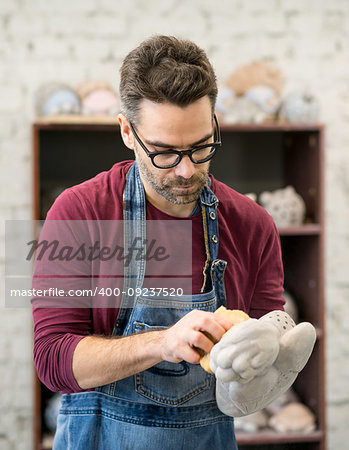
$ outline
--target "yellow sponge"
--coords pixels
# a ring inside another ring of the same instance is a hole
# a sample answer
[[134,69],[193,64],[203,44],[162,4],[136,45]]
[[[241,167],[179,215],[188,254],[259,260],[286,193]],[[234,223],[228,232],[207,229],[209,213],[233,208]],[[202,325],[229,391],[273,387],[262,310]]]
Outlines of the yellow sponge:
[[[213,313],[215,314],[227,317],[233,322],[233,326],[241,322],[248,320],[250,317],[244,312],[240,310],[231,310],[227,309],[223,306],[221,306]],[[199,353],[202,355],[200,359],[200,364],[203,369],[209,373],[213,373],[210,368],[210,354],[199,350]],[[207,333],[203,333],[216,344],[217,342],[212,336]]]

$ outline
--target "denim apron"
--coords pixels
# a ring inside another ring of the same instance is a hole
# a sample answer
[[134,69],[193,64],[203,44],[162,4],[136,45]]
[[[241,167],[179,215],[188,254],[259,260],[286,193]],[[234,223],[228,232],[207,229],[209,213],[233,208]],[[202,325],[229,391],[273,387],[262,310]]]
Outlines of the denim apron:
[[[217,450],[237,449],[234,433],[234,419],[221,413],[215,401],[215,377],[203,370],[199,364],[194,365],[186,362],[172,363],[164,361],[140,373],[98,388],[94,391],[63,395],[54,442],[53,450],[139,450],[150,449],[173,450],[195,448],[204,450],[213,448]],[[193,309],[212,312],[225,303],[225,292],[223,279],[226,262],[218,259],[218,222],[216,209],[218,201],[208,186],[204,188],[200,198],[206,255],[202,293],[194,295],[185,295],[175,298],[141,295],[132,299],[124,294],[112,335],[118,336],[153,330],[164,329],[172,325]],[[146,237],[146,205],[144,191],[136,163],[128,171],[124,194],[124,231],[125,249],[131,243],[134,235]],[[146,270],[145,261],[140,259],[125,267],[124,292],[132,292],[130,288],[142,287]]]

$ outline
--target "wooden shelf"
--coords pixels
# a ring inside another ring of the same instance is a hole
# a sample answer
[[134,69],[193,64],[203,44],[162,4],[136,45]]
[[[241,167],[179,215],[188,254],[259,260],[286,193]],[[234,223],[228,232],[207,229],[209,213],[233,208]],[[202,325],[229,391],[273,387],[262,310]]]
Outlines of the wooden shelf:
[[287,236],[292,235],[290,236],[315,235],[319,235],[323,230],[323,229],[322,225],[318,224],[303,224],[305,225],[286,227],[278,228],[278,229],[280,236]]
[[52,125],[56,124],[71,125],[83,125],[87,126],[102,125],[114,125],[118,123],[116,116],[111,116],[105,115],[99,116],[71,114],[73,115],[53,115],[40,117],[36,119],[35,123],[39,125]]
[[[116,125],[118,128],[119,124],[116,116],[95,116],[73,115],[55,115],[51,116],[38,117],[33,124],[43,128],[55,126],[58,127],[62,126],[67,127],[81,126],[85,129],[89,127],[107,126],[112,128]],[[298,123],[276,122],[257,124],[245,124],[241,123],[237,124],[226,124],[221,122],[220,125],[221,131],[226,132],[271,132],[269,131],[292,132],[298,131],[302,132],[323,129],[324,125],[320,123]]]
[[[241,193],[254,192],[258,194],[265,190],[272,190],[292,184],[305,201],[307,222],[303,225],[279,228],[283,254],[286,288],[296,299],[301,319],[312,323],[316,328],[317,340],[314,351],[308,363],[296,381],[294,387],[301,400],[314,412],[319,430],[311,433],[277,433],[268,429],[254,434],[236,433],[239,446],[270,446],[274,449],[326,450],[325,377],[325,343],[326,335],[324,325],[325,304],[324,293],[324,124],[301,124],[272,123],[267,124],[221,124],[223,146],[212,161],[211,170],[215,177]],[[126,149],[122,141],[116,117],[87,117],[81,116],[67,117],[66,116],[39,118],[33,126],[33,141],[34,219],[42,219],[57,194],[57,188],[62,189],[81,182],[112,166],[116,162],[133,158],[133,154]],[[42,450],[42,438],[46,431],[41,409],[45,404],[45,395],[50,395],[36,378],[35,385],[34,434],[35,440],[34,448]]]
[[257,132],[255,131],[265,132],[276,131],[287,132],[291,131],[292,132],[297,131],[302,132],[317,131],[324,128],[324,125],[320,123],[299,123],[277,122],[270,122],[272,123],[252,124],[230,124],[221,123],[220,126],[222,131],[235,132]]

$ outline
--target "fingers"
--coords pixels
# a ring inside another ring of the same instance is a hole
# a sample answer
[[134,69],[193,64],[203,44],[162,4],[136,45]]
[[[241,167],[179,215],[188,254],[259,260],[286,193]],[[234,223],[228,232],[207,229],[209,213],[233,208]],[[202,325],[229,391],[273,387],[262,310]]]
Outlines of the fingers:
[[182,356],[178,362],[183,361],[183,360],[191,364],[198,364],[200,360],[200,356],[198,352],[193,348],[189,345],[185,345],[182,347],[181,356]]
[[182,360],[195,364],[199,362],[200,356],[198,349],[200,349],[207,353],[211,351],[215,343],[219,341],[223,335],[233,324],[231,320],[205,311],[193,310],[168,329],[164,331],[163,347],[162,355],[163,359],[172,362],[178,362]]
[[197,313],[192,315],[192,328],[197,330],[201,332],[205,332],[209,334],[213,338],[214,342],[218,342],[227,331],[233,326],[233,322],[229,319],[225,317],[220,316],[210,312],[194,311],[193,312]]
[[190,330],[190,332],[188,336],[188,343],[192,346],[204,351],[204,352],[209,353],[212,349],[214,345],[214,342],[207,337],[203,332],[194,330]]
[[217,322],[223,327],[225,331],[223,332],[227,332],[230,328],[232,328],[234,324],[232,320],[226,317],[218,315],[212,313],[215,320]]
[[199,353],[195,350],[194,346],[190,343],[188,337],[188,333],[186,333],[185,337],[173,327],[166,330],[160,332],[163,333],[163,338],[161,341],[161,356],[162,360],[175,363],[178,363],[184,360],[185,361],[192,364],[196,364],[199,363],[200,357]]

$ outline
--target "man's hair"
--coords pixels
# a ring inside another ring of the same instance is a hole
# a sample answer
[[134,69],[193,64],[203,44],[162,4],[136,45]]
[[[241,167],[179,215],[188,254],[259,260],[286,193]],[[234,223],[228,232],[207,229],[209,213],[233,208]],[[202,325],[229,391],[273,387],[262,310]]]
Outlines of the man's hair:
[[143,42],[126,56],[120,70],[121,77],[120,86],[121,112],[133,123],[137,123],[141,99],[147,99],[154,102],[161,103],[167,102],[182,107],[186,106],[207,95],[210,100],[213,113],[217,96],[217,88],[216,77],[212,66],[207,57],[206,53],[194,43],[188,40],[181,40],[172,36],[156,35]]

